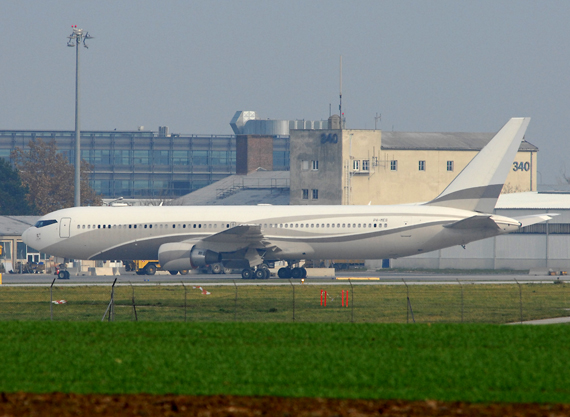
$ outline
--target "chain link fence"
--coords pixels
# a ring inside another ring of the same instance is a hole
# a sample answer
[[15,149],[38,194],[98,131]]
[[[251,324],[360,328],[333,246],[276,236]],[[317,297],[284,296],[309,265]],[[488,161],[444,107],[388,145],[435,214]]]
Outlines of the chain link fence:
[[224,322],[228,321],[289,322],[428,323],[508,323],[570,316],[570,283],[549,280],[543,282],[487,284],[465,281],[449,284],[418,285],[403,281],[397,285],[364,285],[350,282],[339,284],[303,284],[291,281],[285,285],[251,284],[208,285],[198,286],[187,283],[148,285],[137,284],[91,285],[75,285],[54,283],[50,286],[0,286],[0,320],[106,321],[149,321]]

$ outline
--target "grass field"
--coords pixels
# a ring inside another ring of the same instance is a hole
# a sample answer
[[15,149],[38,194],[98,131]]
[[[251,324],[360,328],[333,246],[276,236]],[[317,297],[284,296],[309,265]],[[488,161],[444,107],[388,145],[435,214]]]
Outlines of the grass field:
[[[503,323],[566,316],[570,315],[570,284],[555,285],[550,281],[542,284],[521,284],[483,285],[479,284],[445,285],[411,285],[407,288],[403,285],[396,286],[374,285],[321,285],[269,286],[265,285],[243,286],[211,286],[205,287],[210,294],[203,294],[201,290],[190,286],[115,286],[114,321],[151,321],[226,322],[230,321],[253,322],[315,322],[402,323],[410,322],[423,323]],[[61,305],[50,304],[50,289],[46,287],[0,287],[0,320],[46,320],[63,321],[101,321],[109,303],[111,288],[102,286],[76,286],[60,285],[53,288],[53,299],[67,301]],[[342,307],[342,292],[349,291],[349,307]],[[321,306],[321,290],[327,291],[327,307]]]
[[504,326],[473,324],[458,325],[450,324],[419,325],[327,323],[155,323],[15,322],[0,322],[0,349],[2,356],[0,371],[0,392],[146,393],[161,394],[167,393],[205,395],[215,394],[292,396],[297,397],[430,399],[479,402],[570,402],[570,374],[567,366],[570,341],[570,326]]

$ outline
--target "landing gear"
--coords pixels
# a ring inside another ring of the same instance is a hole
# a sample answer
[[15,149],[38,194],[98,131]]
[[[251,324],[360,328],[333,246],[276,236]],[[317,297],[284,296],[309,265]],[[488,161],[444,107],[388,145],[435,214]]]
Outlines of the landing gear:
[[281,278],[286,278],[284,279],[291,278],[297,279],[300,278],[305,278],[307,273],[306,269],[302,267],[293,267],[295,268],[287,267],[283,267],[285,268],[280,268],[278,271],[278,276]]
[[211,270],[213,274],[220,274],[223,272],[223,268],[222,264],[218,263],[211,265]]
[[292,272],[291,268],[287,267],[283,267],[278,270],[278,277],[286,279],[287,278],[291,278],[292,274]]
[[250,278],[259,279],[267,279],[269,278],[271,273],[270,272],[266,264],[260,264],[255,270],[251,268],[247,268],[242,271],[242,278],[245,279],[252,279]]
[[270,273],[269,269],[262,267],[258,267],[254,274],[254,277],[257,279],[267,279],[270,277]]
[[168,272],[172,275],[177,275],[178,273],[178,271],[173,270]]

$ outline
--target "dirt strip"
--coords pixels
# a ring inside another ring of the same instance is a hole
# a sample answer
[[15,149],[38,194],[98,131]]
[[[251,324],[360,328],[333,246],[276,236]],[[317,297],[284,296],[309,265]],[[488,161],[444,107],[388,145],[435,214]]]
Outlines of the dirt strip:
[[301,398],[263,397],[154,395],[141,394],[137,395],[85,395],[56,393],[48,394],[0,393],[0,417],[33,416],[51,417],[86,416],[194,416],[202,417],[229,416],[247,417],[252,416],[306,416],[317,417],[411,416],[543,416],[554,417],[570,415],[570,404],[474,404],[458,402],[383,400],[352,400]]

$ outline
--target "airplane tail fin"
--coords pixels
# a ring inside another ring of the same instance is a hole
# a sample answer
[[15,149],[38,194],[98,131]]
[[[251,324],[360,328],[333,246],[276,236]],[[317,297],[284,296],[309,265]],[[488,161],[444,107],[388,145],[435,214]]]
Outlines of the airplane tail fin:
[[528,125],[530,118],[511,118],[493,138],[471,161],[437,198],[425,204],[461,209],[486,213],[492,212],[502,189]]

